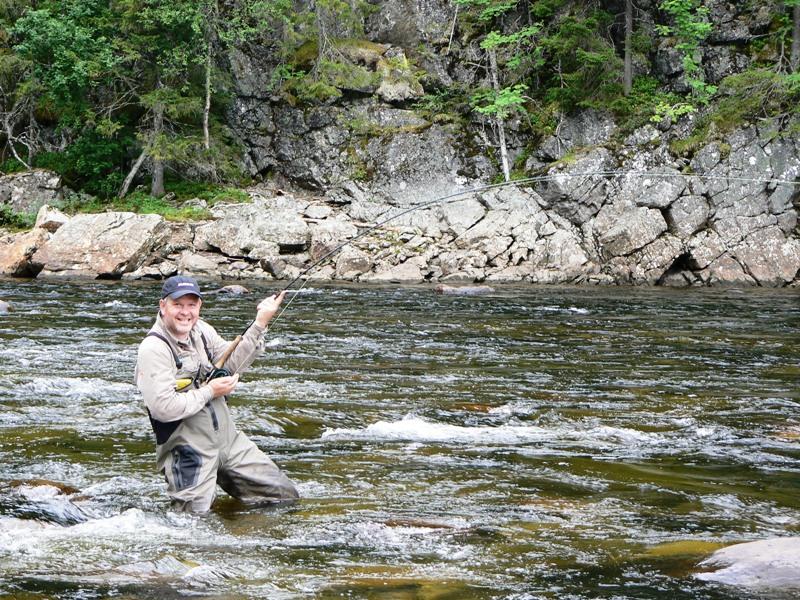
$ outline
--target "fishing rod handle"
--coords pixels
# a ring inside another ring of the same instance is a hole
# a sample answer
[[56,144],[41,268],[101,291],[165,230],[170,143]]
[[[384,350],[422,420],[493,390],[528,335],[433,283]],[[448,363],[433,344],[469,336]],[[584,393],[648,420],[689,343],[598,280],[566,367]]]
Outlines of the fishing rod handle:
[[214,364],[215,369],[222,369],[223,365],[227,361],[238,346],[242,339],[242,335],[237,335],[225,351]]

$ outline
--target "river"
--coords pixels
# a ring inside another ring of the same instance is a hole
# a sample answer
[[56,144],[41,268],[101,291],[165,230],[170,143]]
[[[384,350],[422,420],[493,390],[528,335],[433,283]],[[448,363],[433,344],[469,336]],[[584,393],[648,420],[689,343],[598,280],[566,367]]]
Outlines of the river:
[[[303,499],[293,506],[253,510],[222,494],[205,517],[170,512],[162,477],[154,471],[153,437],[132,381],[136,347],[154,318],[159,283],[0,281],[0,296],[17,309],[0,317],[0,599],[183,598],[360,598],[401,600],[645,598],[700,599],[756,598],[759,594],[694,579],[697,562],[724,544],[800,533],[800,294],[795,290],[504,287],[481,297],[439,296],[428,287],[311,286],[303,290],[271,330],[267,352],[246,375],[231,402],[238,423],[297,483]],[[209,296],[203,315],[230,339],[254,316],[255,297]],[[39,478],[79,489],[67,498],[33,482]]]

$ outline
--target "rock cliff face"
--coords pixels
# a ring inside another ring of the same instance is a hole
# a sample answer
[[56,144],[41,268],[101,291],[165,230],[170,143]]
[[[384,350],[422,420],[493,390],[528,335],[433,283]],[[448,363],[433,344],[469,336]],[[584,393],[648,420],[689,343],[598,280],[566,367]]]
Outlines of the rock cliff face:
[[[509,151],[530,179],[508,187],[485,188],[498,174],[476,123],[454,122],[415,110],[415,102],[424,92],[475,82],[476,70],[468,68],[470,48],[451,36],[455,7],[445,0],[392,0],[376,4],[365,25],[370,45],[354,58],[377,75],[368,86],[323,105],[293,106],[272,94],[268,78],[273,59],[268,46],[247,46],[232,53],[228,65],[236,87],[228,123],[246,149],[245,166],[253,176],[280,182],[290,195],[266,186],[250,188],[251,204],[216,207],[213,222],[180,226],[119,215],[73,225],[75,218],[55,234],[39,231],[7,237],[0,249],[0,272],[8,274],[81,274],[106,277],[163,277],[181,271],[222,278],[293,278],[329,251],[335,254],[309,274],[317,278],[381,282],[459,281],[689,285],[742,284],[766,286],[797,285],[800,262],[798,223],[800,172],[800,137],[761,125],[747,125],[698,149],[689,159],[672,153],[671,143],[689,133],[691,122],[650,124],[624,136],[610,116],[591,110],[563,116],[555,134],[532,147],[512,121],[509,125]],[[715,34],[702,49],[706,80],[713,83],[748,66],[749,59],[737,49],[769,29],[770,13],[743,3],[711,2]],[[651,72],[675,91],[686,90],[682,62],[672,46],[665,43],[652,50]],[[46,200],[58,203],[58,189],[47,174],[39,173],[33,182],[33,209]],[[100,241],[116,237],[106,232],[130,226],[127,245],[114,245],[113,261],[100,264]],[[0,180],[0,201],[16,207],[25,195],[15,177]],[[89,250],[75,241],[60,243],[70,229],[96,241]],[[643,1],[639,28],[652,28],[653,2]]]
[[[671,153],[670,142],[686,135],[691,124],[647,126],[622,139],[612,118],[593,110],[563,117],[556,135],[541,141],[524,166],[528,175],[544,174],[543,180],[498,194],[483,194],[413,214],[391,225],[407,227],[399,235],[414,236],[414,254],[372,257],[373,263],[389,260],[391,269],[357,270],[359,279],[400,278],[622,283],[681,285],[731,283],[778,286],[795,282],[800,266],[797,226],[798,139],[747,125],[721,141],[708,144],[688,160]],[[443,124],[434,116],[423,117],[413,109],[418,92],[389,97],[375,92],[325,106],[293,107],[272,98],[259,78],[258,57],[250,54],[247,68],[236,71],[238,95],[230,124],[248,148],[248,167],[253,175],[274,174],[305,189],[313,190],[351,219],[368,222],[389,213],[389,206],[405,207],[431,202],[442,196],[485,183],[498,175],[477,127]],[[409,57],[421,71],[426,92],[456,84],[475,85],[478,71],[468,68],[470,48],[451,35],[456,9],[452,3],[435,0],[395,0],[378,4],[365,24],[367,37],[388,52]],[[753,8],[745,3],[711,2],[713,34],[701,51],[706,80],[712,84],[747,67],[750,60],[740,48],[768,30],[774,7]],[[667,39],[651,52],[651,65],[639,65],[677,92],[688,91],[680,55]],[[512,160],[520,155],[527,141],[510,123],[509,146]],[[653,31],[654,2],[643,2],[637,27]],[[346,254],[363,266],[365,258],[351,249]]]

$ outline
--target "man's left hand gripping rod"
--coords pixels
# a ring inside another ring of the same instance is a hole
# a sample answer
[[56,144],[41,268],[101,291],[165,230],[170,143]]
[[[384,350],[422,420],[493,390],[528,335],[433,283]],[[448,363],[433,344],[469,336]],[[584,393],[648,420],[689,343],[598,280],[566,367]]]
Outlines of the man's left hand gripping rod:
[[242,340],[242,336],[238,334],[225,351],[213,365],[213,368],[206,379],[206,382],[221,377],[226,377],[233,374],[223,366],[228,359]]

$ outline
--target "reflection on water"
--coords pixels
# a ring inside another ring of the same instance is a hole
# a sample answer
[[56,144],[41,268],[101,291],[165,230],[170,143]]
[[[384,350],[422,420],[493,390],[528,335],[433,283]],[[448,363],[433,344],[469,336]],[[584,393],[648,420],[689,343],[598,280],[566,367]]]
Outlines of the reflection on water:
[[[752,594],[692,578],[696,563],[722,544],[800,533],[800,353],[797,348],[799,295],[796,291],[672,290],[509,287],[483,297],[435,296],[430,288],[318,287],[299,297],[273,328],[267,356],[256,363],[231,401],[239,424],[298,484],[304,500],[291,507],[252,510],[222,495],[207,518],[169,512],[161,477],[154,470],[152,435],[131,381],[136,347],[154,315],[157,284],[0,282],[0,297],[17,308],[0,319],[0,598],[257,598],[344,597],[405,599],[672,598],[752,598]],[[252,318],[257,298],[208,298],[204,316],[231,338]],[[79,490],[58,490],[35,479],[63,483]]]

